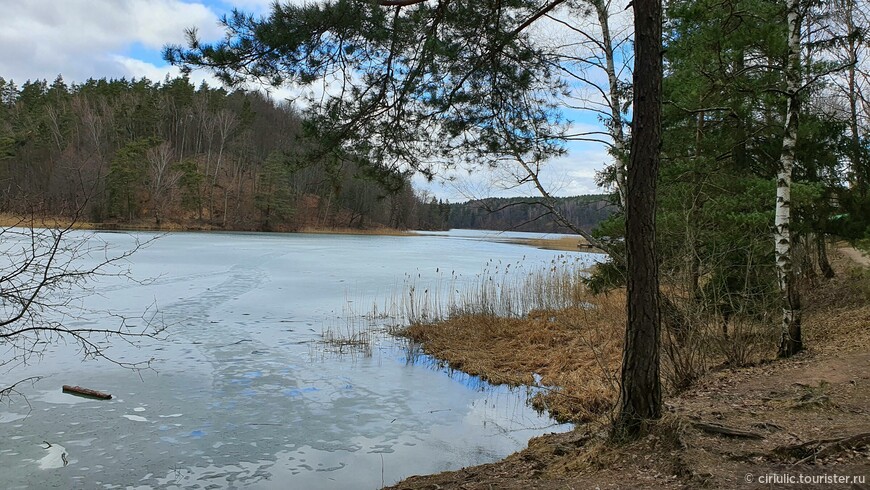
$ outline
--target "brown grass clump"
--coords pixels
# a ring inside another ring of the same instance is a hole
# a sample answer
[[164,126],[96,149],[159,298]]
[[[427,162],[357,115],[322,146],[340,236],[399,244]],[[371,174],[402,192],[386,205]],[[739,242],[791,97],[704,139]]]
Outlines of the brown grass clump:
[[418,234],[413,232],[391,228],[368,228],[364,229],[356,228],[320,228],[304,227],[298,231],[299,233],[316,234],[331,234],[354,235],[371,235],[394,236],[414,236]]
[[520,384],[534,384],[534,374],[538,374],[543,390],[533,398],[533,405],[540,410],[546,410],[559,420],[579,422],[593,420],[611,409],[617,395],[616,377],[620,363],[625,320],[625,292],[621,291],[595,296],[583,290],[578,306],[557,311],[536,310],[521,318],[502,318],[486,315],[458,315],[434,323],[411,325],[403,334],[422,344],[427,353],[446,361],[453,367],[495,383]]
[[[80,230],[158,231],[224,231],[228,230],[245,231],[265,231],[258,223],[250,223],[246,225],[235,225],[226,227],[216,224],[200,221],[194,218],[163,219],[158,225],[153,218],[143,218],[130,221],[119,222],[111,221],[99,222],[85,221],[77,218],[58,216],[32,216],[24,217],[0,212],[0,227],[15,227],[64,228],[69,227]],[[366,229],[352,228],[323,228],[305,227],[298,230],[294,227],[284,226],[274,226],[267,231],[282,232],[293,232],[315,234],[370,235],[405,236],[416,236],[413,232],[389,228],[370,228]]]
[[575,252],[580,251],[590,253],[605,253],[602,251],[593,247],[582,237],[578,235],[567,236],[555,238],[520,238],[507,240],[506,242],[532,246],[542,249],[562,251],[571,251]]
[[25,227],[54,228],[65,228],[71,225],[75,229],[96,229],[97,224],[88,222],[78,221],[74,221],[70,219],[57,217],[29,216],[18,216],[5,213],[0,213],[0,227],[6,228],[9,227]]

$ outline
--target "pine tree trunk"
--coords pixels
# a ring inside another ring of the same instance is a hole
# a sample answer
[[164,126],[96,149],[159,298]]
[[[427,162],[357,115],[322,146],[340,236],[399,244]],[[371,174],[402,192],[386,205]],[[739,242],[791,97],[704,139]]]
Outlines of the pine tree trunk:
[[830,264],[827,254],[825,232],[820,232],[816,234],[816,247],[818,258],[819,267],[824,278],[829,279],[834,277],[835,273]]
[[802,350],[800,295],[795,280],[792,248],[790,195],[798,128],[800,76],[800,44],[801,24],[798,11],[799,5],[798,0],[789,0],[787,17],[789,29],[788,46],[789,50],[786,70],[788,102],[785,131],[777,178],[777,193],[775,209],[775,227],[774,231],[776,262],[781,297],[782,313],[782,334],[779,352],[779,357],[788,357]]
[[620,411],[613,431],[616,437],[635,437],[642,431],[644,422],[661,417],[660,351],[660,323],[658,269],[655,240],[656,189],[661,146],[662,6],[661,0],[634,0],[635,30],[634,115],[626,200],[626,241],[628,273],[628,318],[623,356]]
[[793,251],[793,255],[799,256],[802,263],[797,269],[797,275],[801,278],[803,283],[815,286],[817,282],[818,275],[816,271],[816,264],[813,254],[815,246],[813,235],[804,235],[803,237],[795,239],[795,243],[798,248]]

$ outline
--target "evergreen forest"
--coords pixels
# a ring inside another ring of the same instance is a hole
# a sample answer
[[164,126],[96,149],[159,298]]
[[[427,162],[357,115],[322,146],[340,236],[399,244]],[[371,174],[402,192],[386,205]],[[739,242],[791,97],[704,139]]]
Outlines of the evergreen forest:
[[27,81],[20,86],[0,78],[0,211],[17,216],[40,215],[105,225],[195,229],[272,230],[292,231],[308,228],[439,228],[444,224],[440,209],[425,196],[414,194],[409,175],[396,172],[376,172],[352,159],[327,153],[317,139],[306,135],[305,120],[289,103],[277,103],[261,92],[193,85],[186,76],[157,82],[144,79],[94,79],[68,85],[59,75],[55,81]]

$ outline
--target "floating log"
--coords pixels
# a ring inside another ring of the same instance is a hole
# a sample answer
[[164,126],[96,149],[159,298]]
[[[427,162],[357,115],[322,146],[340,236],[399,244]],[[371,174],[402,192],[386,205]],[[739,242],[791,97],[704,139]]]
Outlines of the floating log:
[[80,396],[105,400],[111,399],[112,395],[110,394],[78,386],[63,385],[62,392]]

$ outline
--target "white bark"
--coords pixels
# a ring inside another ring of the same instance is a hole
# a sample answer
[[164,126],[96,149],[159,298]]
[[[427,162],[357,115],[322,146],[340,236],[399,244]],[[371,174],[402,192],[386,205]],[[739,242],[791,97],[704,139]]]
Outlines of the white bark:
[[800,57],[801,23],[798,0],[789,0],[787,20],[789,28],[788,49],[788,60],[786,68],[787,90],[787,104],[785,131],[777,178],[777,192],[775,208],[775,228],[774,232],[776,264],[782,301],[782,338],[779,355],[788,356],[802,349],[800,330],[801,315],[799,294],[796,288],[792,254],[792,242],[790,230],[791,220],[791,188],[798,128],[799,93],[801,84],[800,67]]
[[626,145],[623,127],[622,108],[623,102],[620,93],[615,66],[613,44],[610,31],[609,14],[610,2],[599,1],[592,2],[597,14],[602,33],[602,44],[605,60],[605,70],[608,78],[609,90],[609,103],[611,114],[610,131],[613,142],[612,152],[615,158],[615,174],[617,191],[621,208],[625,210],[626,200],[626,169],[625,165]]
[[159,203],[162,199],[163,193],[171,189],[180,177],[178,173],[172,171],[172,164],[175,159],[173,148],[168,142],[164,142],[148,150],[146,157],[148,164],[150,180],[149,181],[152,199]]
[[222,110],[217,115],[216,122],[220,140],[219,150],[212,185],[215,185],[218,178],[218,175],[221,167],[223,154],[226,144],[237,125],[238,121],[234,113],[228,110]]

